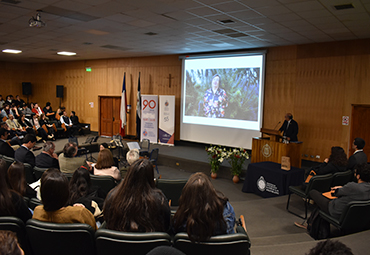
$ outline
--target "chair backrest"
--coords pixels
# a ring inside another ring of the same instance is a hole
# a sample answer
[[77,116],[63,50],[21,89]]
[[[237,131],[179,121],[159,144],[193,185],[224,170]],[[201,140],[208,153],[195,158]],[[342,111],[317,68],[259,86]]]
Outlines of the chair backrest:
[[179,204],[178,202],[182,192],[183,188],[187,182],[189,180],[185,179],[171,180],[162,179],[158,179],[156,183],[156,187],[162,191],[169,201],[170,199],[171,201],[171,206],[178,206]]
[[150,147],[150,140],[148,139],[143,139],[141,142],[141,149],[144,150],[149,151]]
[[2,159],[6,162],[7,165],[6,166],[8,169],[9,167],[15,160],[16,159],[3,155]]
[[24,167],[25,177],[27,183],[30,184],[36,181],[36,179],[34,173],[33,167],[29,164],[28,163],[24,163]]
[[326,192],[330,190],[331,186],[332,178],[332,174],[328,174],[324,175],[316,175],[311,178],[308,185],[307,184],[306,193],[306,194],[310,193],[308,192],[314,189],[320,192]]
[[25,226],[24,222],[20,219],[16,217],[10,216],[1,216],[0,219],[0,230],[8,230],[13,232],[17,234],[18,241],[23,249],[27,252],[28,248],[26,240],[26,233]]
[[153,148],[150,154],[150,159],[151,161],[155,161],[155,163],[158,159],[159,152],[159,148],[155,148],[154,150]]
[[232,234],[222,235],[211,237],[208,241],[197,243],[192,242],[188,237],[187,233],[177,233],[174,238],[174,247],[180,250],[186,254],[198,255],[211,254],[222,254],[245,255],[249,255],[250,251],[249,249],[251,244],[249,239],[246,234],[238,233]]
[[351,201],[343,212],[339,221],[341,226],[342,231],[343,231],[347,234],[361,231],[370,229],[370,200],[366,201]]
[[96,186],[102,188],[100,189],[107,193],[108,194],[110,190],[114,188],[117,184],[115,180],[112,176],[102,176],[90,175],[92,186]]
[[95,249],[95,244],[94,231],[92,227],[86,224],[79,223],[65,224],[45,222],[32,219],[27,221],[26,228],[27,235],[30,241],[30,244],[33,254],[43,254],[66,255],[64,254],[73,255],[91,255],[96,254]]
[[96,245],[97,255],[114,254],[129,254],[142,255],[146,254],[153,249],[158,246],[171,246],[171,237],[167,233],[157,232],[143,233],[139,233],[123,232],[105,229],[101,228],[97,230],[95,235],[96,239]]
[[31,198],[28,203],[29,208],[33,210],[37,207],[37,206],[42,205],[42,201],[36,198]]
[[338,186],[343,186],[352,180],[353,176],[353,172],[350,170],[343,172],[337,172],[333,174],[332,183],[331,182],[331,187]]
[[48,168],[40,168],[36,166],[32,169],[34,170],[35,179],[38,180],[40,179],[42,175]]

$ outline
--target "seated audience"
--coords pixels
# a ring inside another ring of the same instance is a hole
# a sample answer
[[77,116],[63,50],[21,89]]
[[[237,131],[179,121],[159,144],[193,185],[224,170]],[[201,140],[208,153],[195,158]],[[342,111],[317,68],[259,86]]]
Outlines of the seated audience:
[[59,170],[51,168],[44,172],[41,178],[41,196],[43,205],[37,206],[34,211],[33,218],[40,221],[59,223],[82,223],[90,225],[96,231],[96,223],[94,217],[91,212],[82,206],[67,206],[69,197],[69,183],[67,177],[62,174]]
[[25,116],[28,120],[28,121],[32,119],[32,115],[34,115],[34,114],[30,108],[28,107],[26,103],[25,102],[22,106],[22,109],[18,112],[21,114],[25,115]]
[[37,132],[37,135],[39,138],[40,136],[43,141],[44,142],[48,140],[48,136],[46,132],[42,127],[39,121],[39,116],[37,115],[33,115],[32,122],[33,125]]
[[173,218],[175,233],[182,232],[186,232],[191,240],[196,242],[205,241],[212,236],[226,234],[234,233],[234,228],[236,220],[233,208],[226,197],[221,193],[216,191],[208,177],[203,173],[194,173],[189,179],[183,189],[179,202],[179,207]]
[[167,199],[160,190],[155,188],[153,166],[149,160],[142,159],[135,162],[130,168],[125,178],[121,181],[119,185],[110,192],[107,197],[104,206],[104,216],[106,223],[106,227],[113,230],[129,232],[165,232],[169,230],[170,222],[170,208]]
[[72,205],[76,203],[80,203],[84,205],[86,209],[87,209],[93,214],[96,219],[102,215],[102,211],[106,194],[100,188],[96,188],[92,187],[89,171],[85,167],[80,167],[74,172],[69,185],[70,190],[69,205]]
[[99,152],[97,163],[94,167],[94,175],[107,175],[111,176],[118,181],[122,180],[121,179],[121,174],[117,167],[114,164],[113,156],[109,149],[104,149]]
[[23,255],[25,254],[23,250],[20,246],[18,242],[17,236],[14,232],[6,230],[0,230],[0,254],[3,255]]
[[0,109],[1,111],[5,102],[5,100],[4,100],[2,95],[0,95]]
[[75,129],[73,126],[71,119],[68,117],[66,112],[63,112],[63,114],[60,119],[61,124],[64,124],[67,130],[66,129],[67,136],[71,137],[72,136],[74,135]]
[[16,192],[9,189],[8,183],[7,170],[7,166],[6,162],[2,159],[0,159],[0,216],[14,216],[20,218],[25,224],[32,216],[32,215],[23,198],[23,197]]
[[52,111],[51,103],[49,102],[47,102],[45,108],[44,106],[43,111],[47,118],[51,119],[49,120],[54,120],[55,118],[55,112]]
[[6,98],[6,102],[10,105],[11,105],[14,98],[13,99],[13,95],[8,95]]
[[58,158],[59,160],[59,164],[61,172],[66,173],[72,173],[77,169],[82,166],[86,167],[90,172],[91,168],[90,162],[87,162],[84,157],[75,157],[77,156],[78,148],[76,143],[69,142],[64,146],[63,151],[64,152],[60,154]]
[[11,109],[10,108],[10,104],[6,103],[5,103],[3,108],[1,112],[0,113],[0,119],[3,119],[5,117],[8,119],[9,118],[8,115],[11,114],[13,115],[13,113]]
[[35,165],[35,157],[32,151],[30,150],[35,146],[36,142],[36,138],[34,135],[28,134],[27,134],[23,140],[23,144],[15,151],[15,153],[14,157],[16,161],[30,164],[33,168]]
[[43,146],[43,150],[35,159],[36,166],[40,168],[54,168],[59,169],[59,163],[57,154],[55,152],[55,145],[53,142],[49,141],[47,141]]
[[22,98],[21,100],[19,95],[16,95],[15,101],[14,99],[13,102],[16,107],[19,107],[23,105],[24,102],[25,104],[25,102]]
[[7,122],[1,122],[0,124],[0,128],[3,128],[7,130],[8,132],[8,142],[9,142],[11,146],[18,145],[20,146],[22,143],[21,139],[16,135],[15,131],[11,130],[6,123]]
[[27,133],[31,134],[36,135],[35,130],[33,128],[32,124],[26,119],[24,114],[21,114],[19,119],[18,122]]
[[27,134],[27,132],[23,130],[23,128],[19,123],[17,119],[16,120],[12,114],[7,115],[9,116],[8,120],[6,120],[6,122],[9,128],[15,131],[17,135],[22,136]]
[[32,198],[36,198],[36,191],[31,188],[27,183],[25,177],[24,167],[23,163],[22,163],[15,161],[16,162],[12,163],[8,169],[8,178],[10,187],[12,190],[17,192],[24,197]]
[[356,166],[358,164],[363,164],[367,163],[367,157],[366,153],[364,153],[363,149],[365,145],[365,141],[361,138],[355,138],[353,142],[352,147],[355,151],[353,155],[349,157],[347,169],[349,169],[353,170]]
[[12,106],[11,108],[14,115],[14,118],[19,119],[20,115],[19,111],[18,110],[17,106],[13,105]]
[[8,130],[7,130],[4,128],[0,128],[0,154],[9,157],[14,158],[14,153],[15,153],[13,149],[10,144],[9,144],[7,140],[8,138]]
[[83,135],[83,130],[82,132],[81,124],[80,124],[78,116],[75,115],[75,111],[71,111],[70,118],[70,119],[72,122],[74,128],[76,132],[80,134],[81,135]]
[[49,139],[55,140],[55,131],[52,124],[47,119],[45,114],[41,114],[40,117],[39,123],[42,128],[44,124],[47,130],[48,130],[47,134]]
[[35,113],[35,114],[38,118],[42,113],[43,115],[43,112],[41,108],[39,107],[38,103],[34,103],[34,107],[32,108],[32,112]]

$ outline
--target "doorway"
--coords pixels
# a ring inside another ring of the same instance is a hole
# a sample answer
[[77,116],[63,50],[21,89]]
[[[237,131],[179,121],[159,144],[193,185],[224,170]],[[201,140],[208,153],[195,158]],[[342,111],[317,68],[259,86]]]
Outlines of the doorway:
[[121,97],[119,96],[99,96],[99,114],[100,118],[99,123],[99,130],[100,136],[109,137],[113,137],[113,135],[115,135],[120,132],[120,111]]
[[352,105],[351,131],[350,140],[350,146],[349,155],[352,155],[354,153],[354,149],[352,147],[352,143],[354,139],[354,138],[359,137],[363,138],[365,140],[365,144],[366,144],[363,150],[366,154],[369,160],[370,158],[370,131],[369,133],[370,127],[370,105]]

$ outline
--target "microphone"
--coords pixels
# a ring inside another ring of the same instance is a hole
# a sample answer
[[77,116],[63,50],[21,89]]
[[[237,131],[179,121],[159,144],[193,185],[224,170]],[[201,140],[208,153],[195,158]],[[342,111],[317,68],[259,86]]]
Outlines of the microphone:
[[280,120],[275,127],[274,129],[274,131],[277,127],[281,122]]

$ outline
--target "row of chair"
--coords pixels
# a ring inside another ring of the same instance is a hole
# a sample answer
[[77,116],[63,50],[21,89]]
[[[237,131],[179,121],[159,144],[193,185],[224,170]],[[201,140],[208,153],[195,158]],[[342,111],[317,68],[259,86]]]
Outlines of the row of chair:
[[16,232],[20,243],[26,250],[26,254],[41,255],[46,254],[63,255],[67,254],[72,255],[76,254],[80,255],[127,254],[146,254],[151,250],[159,246],[173,246],[186,254],[225,254],[230,253],[236,255],[249,255],[251,243],[249,238],[245,230],[242,226],[238,226],[236,230],[237,233],[212,237],[207,241],[198,243],[191,242],[186,233],[179,233],[172,237],[169,234],[160,232],[142,233],[136,233],[122,232],[100,228],[95,233],[91,226],[81,223],[63,224],[44,222],[32,219],[27,221],[26,225],[19,219],[15,217],[0,217],[0,229]]
[[[319,175],[314,176],[310,179],[309,183],[305,186],[289,186],[289,194],[287,203],[286,207],[287,211],[301,218],[306,219],[307,215],[308,206],[311,199],[309,194],[311,190],[316,190],[323,193],[324,192],[330,191],[331,187],[338,186],[342,186],[351,181],[353,177],[353,172],[350,170],[343,172],[338,172],[333,174]],[[303,217],[296,213],[289,210],[289,206],[290,202],[291,194],[295,194],[303,198],[305,207],[305,216]]]

